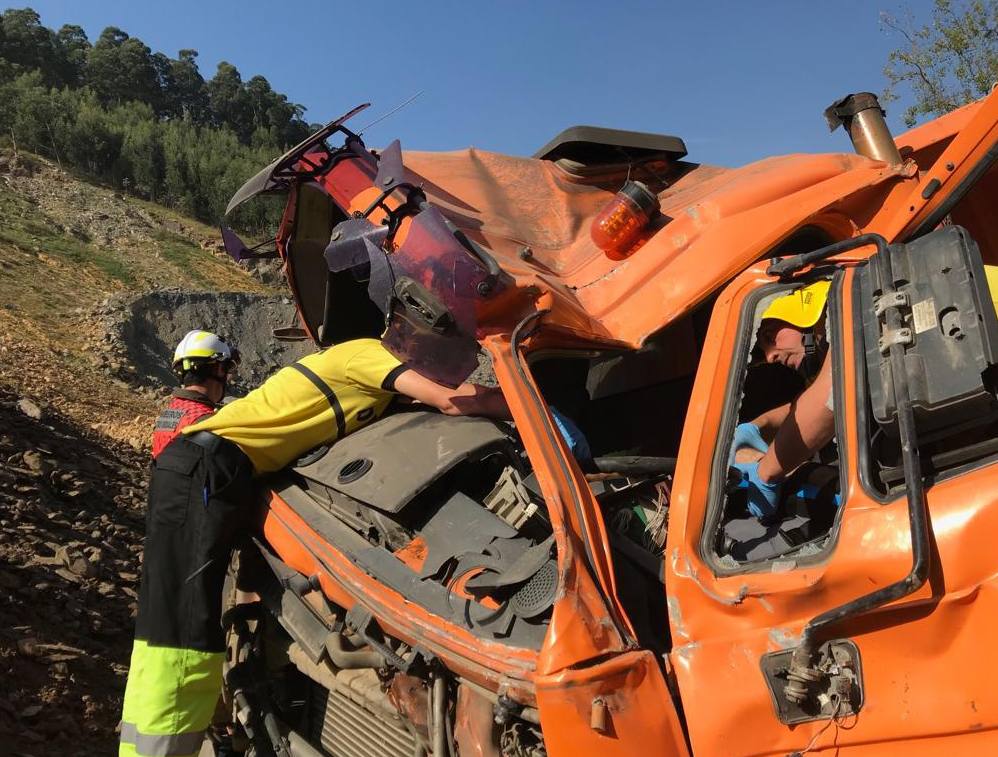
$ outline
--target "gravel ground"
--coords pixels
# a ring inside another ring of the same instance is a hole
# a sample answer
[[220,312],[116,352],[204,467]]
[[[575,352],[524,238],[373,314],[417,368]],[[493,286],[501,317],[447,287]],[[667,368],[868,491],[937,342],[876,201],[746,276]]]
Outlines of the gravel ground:
[[0,387],[0,677],[5,682],[0,693],[0,753],[20,756],[114,754],[137,596],[144,515],[147,457],[125,445],[109,445],[107,438],[77,425],[49,407]]

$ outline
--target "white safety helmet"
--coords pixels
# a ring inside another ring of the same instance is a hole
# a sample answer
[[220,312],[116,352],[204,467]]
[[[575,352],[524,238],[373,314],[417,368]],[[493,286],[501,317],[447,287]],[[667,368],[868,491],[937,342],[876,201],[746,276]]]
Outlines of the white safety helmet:
[[240,358],[238,350],[232,347],[222,338],[211,332],[200,330],[192,330],[186,334],[176,347],[173,358],[172,365],[174,372],[179,376],[201,364],[209,362],[219,362],[227,365],[227,370],[240,362]]

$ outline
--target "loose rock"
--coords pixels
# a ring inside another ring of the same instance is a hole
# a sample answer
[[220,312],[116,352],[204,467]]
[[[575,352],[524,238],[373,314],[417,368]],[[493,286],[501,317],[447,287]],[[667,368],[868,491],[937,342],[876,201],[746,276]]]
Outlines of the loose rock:
[[42,417],[42,412],[40,407],[36,403],[29,399],[25,398],[21,398],[17,404],[19,410],[25,415],[35,420],[40,420]]
[[35,473],[43,473],[46,467],[45,462],[41,454],[36,451],[27,451],[22,454],[22,459],[26,468]]

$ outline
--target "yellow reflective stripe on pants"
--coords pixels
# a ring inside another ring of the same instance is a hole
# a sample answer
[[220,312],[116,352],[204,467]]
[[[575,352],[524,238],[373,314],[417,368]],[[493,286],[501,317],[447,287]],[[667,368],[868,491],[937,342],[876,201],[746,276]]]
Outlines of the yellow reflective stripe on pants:
[[149,645],[143,640],[135,640],[124,700],[119,757],[184,757],[197,754],[206,729],[211,721],[221,689],[224,654]]

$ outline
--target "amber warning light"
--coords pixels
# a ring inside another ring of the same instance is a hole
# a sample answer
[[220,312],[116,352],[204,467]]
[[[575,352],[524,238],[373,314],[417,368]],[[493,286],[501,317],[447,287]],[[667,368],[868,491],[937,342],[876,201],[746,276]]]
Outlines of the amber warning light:
[[659,210],[660,204],[657,196],[643,183],[629,180],[624,185],[593,221],[590,232],[594,243],[610,257],[614,259],[622,259],[628,255],[642,230]]

